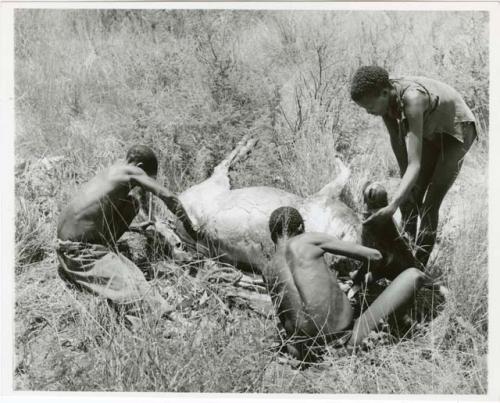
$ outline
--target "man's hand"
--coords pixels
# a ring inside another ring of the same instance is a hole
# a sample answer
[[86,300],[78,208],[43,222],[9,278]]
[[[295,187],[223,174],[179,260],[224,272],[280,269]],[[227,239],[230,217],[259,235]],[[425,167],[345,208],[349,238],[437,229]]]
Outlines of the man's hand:
[[148,228],[150,226],[155,224],[154,221],[149,221],[149,220],[138,224],[129,226],[129,231],[136,232],[142,232]]
[[383,256],[382,255],[378,250],[369,248],[372,250],[368,253],[367,259],[370,261],[376,262],[382,260]]
[[372,215],[362,222],[362,224],[367,224],[375,222],[381,222],[381,221],[390,219],[395,213],[397,209],[396,207],[391,204],[389,204],[389,205],[380,209],[374,213]]

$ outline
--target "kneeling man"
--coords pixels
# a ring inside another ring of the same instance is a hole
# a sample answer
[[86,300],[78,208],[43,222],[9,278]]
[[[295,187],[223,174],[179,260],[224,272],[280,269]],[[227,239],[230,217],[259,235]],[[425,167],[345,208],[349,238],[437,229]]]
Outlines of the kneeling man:
[[328,268],[324,258],[324,253],[332,253],[363,261],[368,264],[381,260],[382,256],[378,250],[339,240],[329,235],[320,233],[305,233],[303,219],[298,211],[291,207],[280,207],[271,214],[269,225],[272,238],[276,246],[276,253],[263,274],[280,321],[287,335],[286,345],[289,353],[299,360],[311,361],[310,347],[338,340],[353,346],[358,345],[372,330],[376,329],[382,319],[405,305],[413,296],[415,291],[425,283],[427,278],[421,271],[411,268],[403,271],[360,317],[354,321],[353,310],[349,301],[338,285],[335,273]]
[[117,163],[100,173],[86,184],[76,194],[60,217],[57,232],[58,239],[57,254],[59,262],[59,275],[67,282],[81,290],[86,290],[106,299],[116,306],[124,308],[125,312],[135,314],[141,311],[157,315],[168,314],[171,310],[159,293],[151,287],[140,270],[134,263],[118,252],[117,241],[130,228],[130,224],[140,211],[140,198],[144,191],[149,191],[158,197],[182,220],[187,232],[194,235],[194,230],[188,217],[177,197],[155,181],[159,162],[150,147],[135,145],[128,151],[125,161]]

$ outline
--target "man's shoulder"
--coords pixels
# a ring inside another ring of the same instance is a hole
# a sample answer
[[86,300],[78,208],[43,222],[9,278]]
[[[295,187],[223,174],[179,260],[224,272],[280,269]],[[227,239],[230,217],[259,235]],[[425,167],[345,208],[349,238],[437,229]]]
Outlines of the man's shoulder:
[[406,76],[401,80],[403,80],[407,81],[416,85],[421,85],[425,86],[426,84],[431,85],[435,85],[446,84],[443,82],[435,78],[425,76],[417,75],[409,75],[411,76]]
[[291,238],[289,238],[286,244],[286,249],[288,250],[292,250],[296,249],[309,242],[310,237],[310,233],[304,233],[295,236]]
[[422,76],[411,76],[406,78],[416,85],[410,87],[421,88],[425,92],[438,95],[447,94],[451,94],[457,95],[458,91],[452,85],[441,80],[440,79]]
[[308,232],[301,234],[289,239],[287,243],[287,250],[294,252],[302,253],[306,250],[310,250],[311,248],[316,247],[321,243],[325,241],[326,239],[324,234],[312,232]]
[[412,105],[421,104],[427,103],[428,101],[429,92],[425,88],[417,83],[415,85],[411,85],[407,87],[402,95],[402,99],[405,105],[412,104]]
[[101,197],[105,194],[113,192],[126,180],[126,176],[120,165],[115,166],[113,165],[106,168],[102,169],[79,188],[70,202],[70,205],[76,204],[79,207],[82,203],[87,204],[89,200],[95,199],[97,197]]
[[305,233],[293,238],[287,242],[285,256],[288,262],[295,262],[313,259],[316,259],[324,253],[321,245],[326,241],[325,237],[318,233]]
[[404,108],[404,112],[406,117],[419,116],[419,114],[424,113],[427,108],[429,104],[429,95],[425,91],[420,88],[415,86],[415,87],[408,88],[402,96],[402,100]]

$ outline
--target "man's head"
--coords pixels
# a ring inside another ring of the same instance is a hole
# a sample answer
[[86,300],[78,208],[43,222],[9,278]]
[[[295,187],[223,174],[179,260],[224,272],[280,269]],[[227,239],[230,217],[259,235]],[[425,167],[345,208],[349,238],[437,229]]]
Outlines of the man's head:
[[144,145],[133,145],[128,151],[126,157],[126,162],[135,165],[139,167],[145,171],[148,176],[156,177],[158,170],[158,161],[156,156],[152,149]]
[[379,116],[386,115],[389,105],[391,90],[391,85],[388,72],[384,69],[378,66],[363,66],[358,69],[354,75],[351,84],[351,97],[357,104],[365,109],[368,113]]
[[369,211],[375,211],[388,205],[388,195],[386,190],[381,183],[377,182],[372,183],[368,182],[363,186],[362,192],[364,201]]
[[292,207],[281,207],[275,210],[274,210],[270,217],[269,223],[269,227],[271,234],[271,238],[275,244],[279,238],[286,236],[290,237],[301,234],[305,231],[304,222],[298,210]]

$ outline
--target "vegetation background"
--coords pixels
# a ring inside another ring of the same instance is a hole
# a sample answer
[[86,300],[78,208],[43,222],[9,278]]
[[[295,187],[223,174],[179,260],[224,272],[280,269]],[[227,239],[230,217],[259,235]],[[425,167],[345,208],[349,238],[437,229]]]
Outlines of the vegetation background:
[[[15,385],[17,389],[40,390],[367,393],[487,393],[487,185],[489,87],[488,16],[486,12],[285,11],[119,10],[69,10],[17,9],[15,13],[16,221]],[[353,172],[343,200],[359,212],[359,187],[368,179],[394,183],[398,170],[380,120],[369,116],[349,100],[349,81],[357,66],[376,63],[388,69],[392,76],[423,75],[443,80],[460,90],[477,117],[482,131],[442,209],[439,241],[431,269],[451,290],[443,313],[430,324],[413,329],[412,337],[353,355],[331,350],[321,365],[299,371],[280,363],[271,347],[276,323],[239,306],[231,307],[217,295],[217,288],[189,276],[185,267],[171,264],[172,275],[157,283],[171,302],[185,302],[185,325],[151,323],[140,334],[126,332],[107,307],[94,298],[67,290],[57,276],[54,246],[57,216],[79,185],[114,160],[122,158],[131,143],[147,143],[159,153],[162,183],[177,193],[206,178],[243,135],[252,133],[260,138],[259,147],[233,172],[233,186],[271,185],[305,195],[315,192],[336,174],[332,156],[338,153]]]

